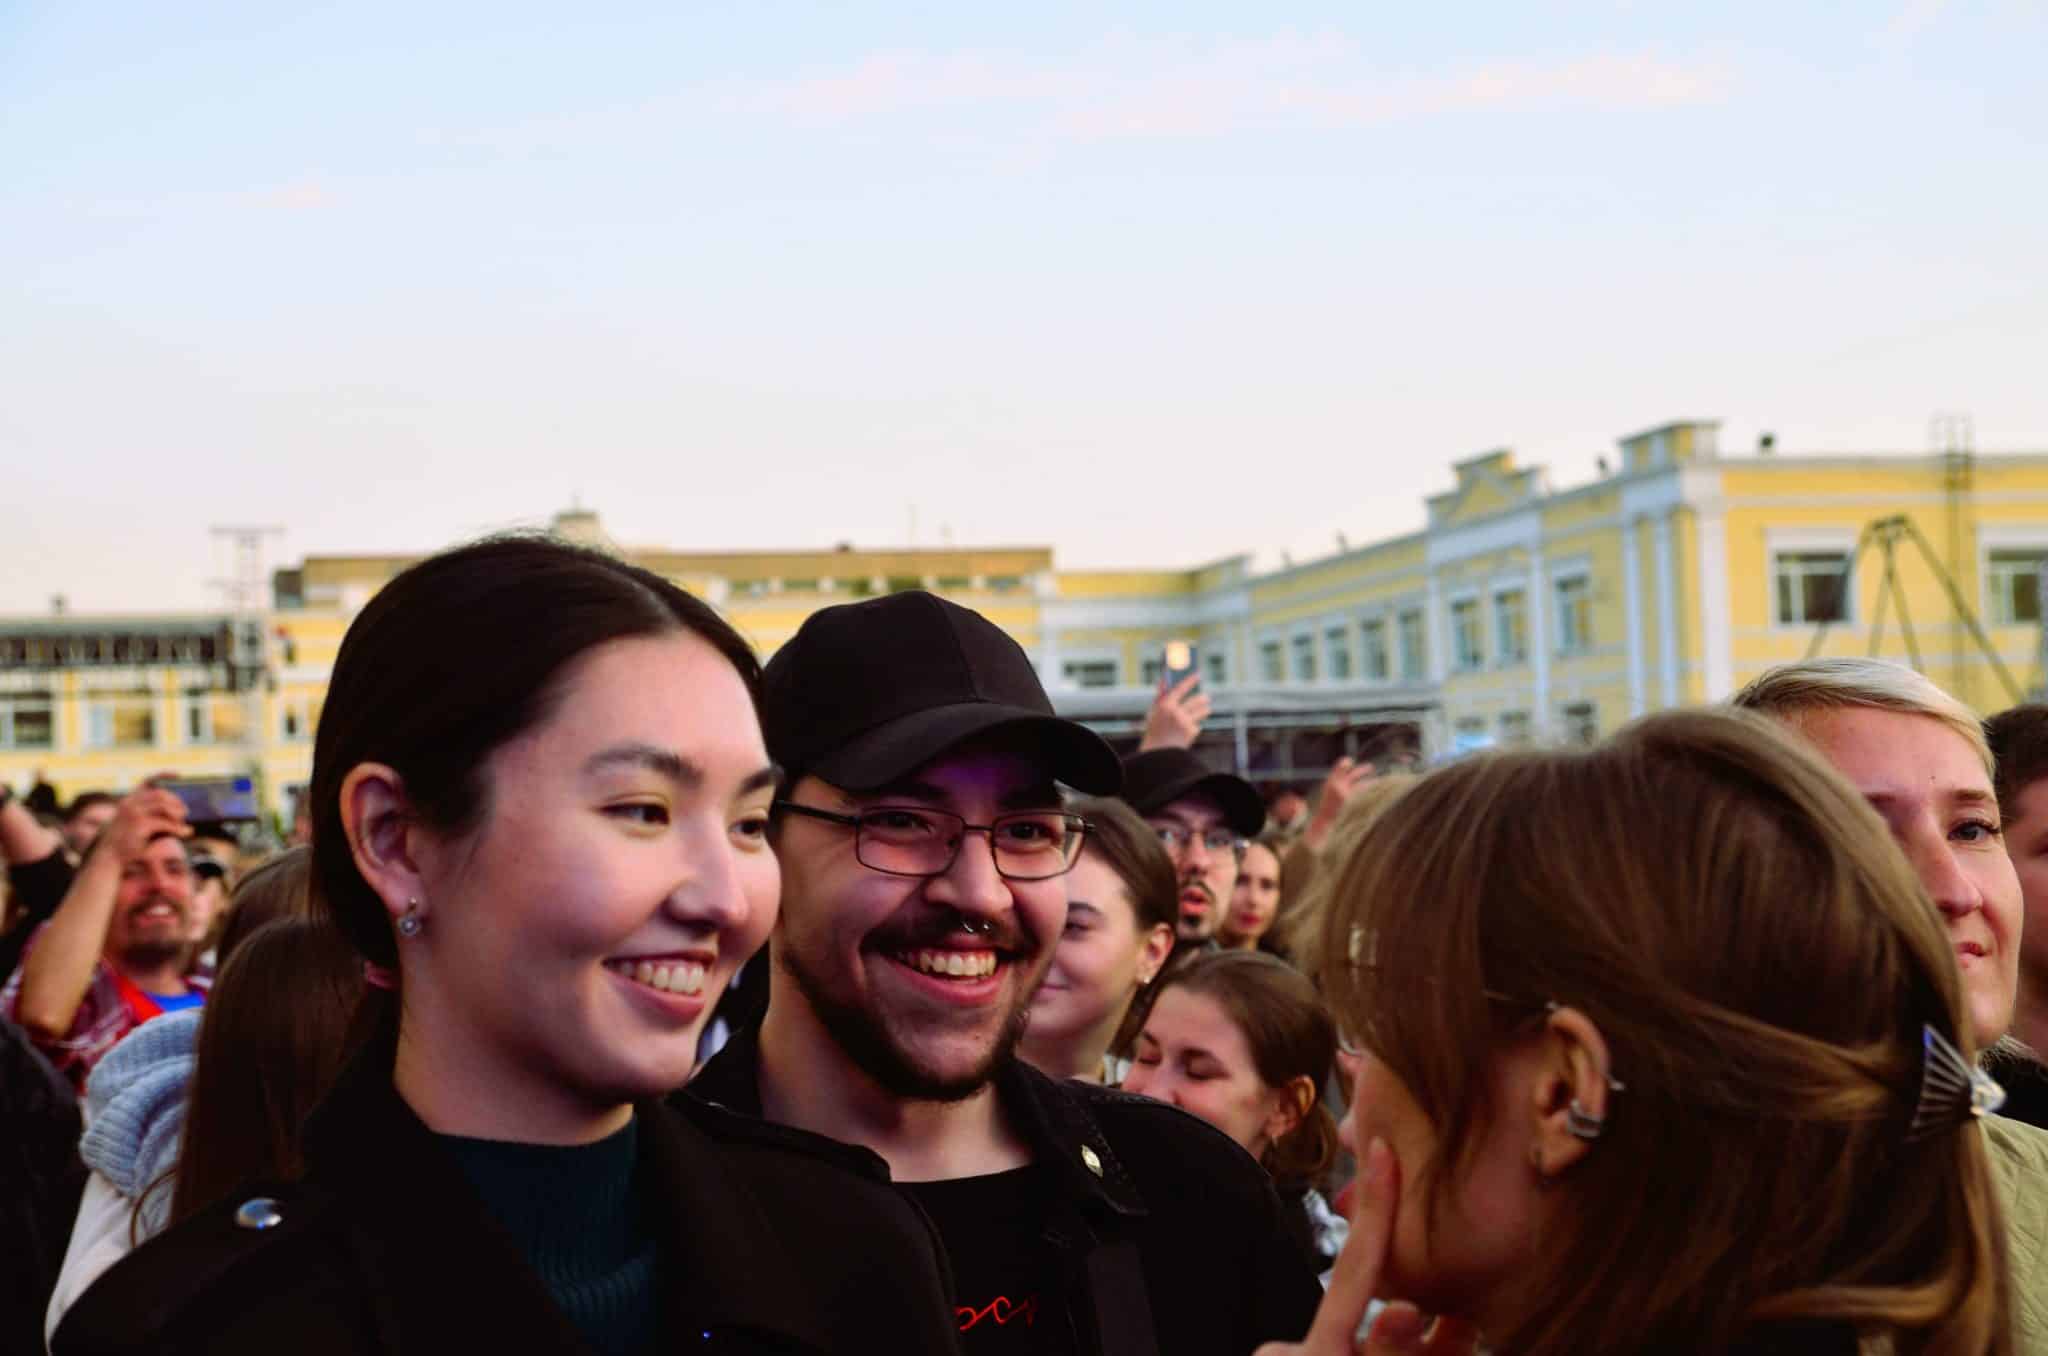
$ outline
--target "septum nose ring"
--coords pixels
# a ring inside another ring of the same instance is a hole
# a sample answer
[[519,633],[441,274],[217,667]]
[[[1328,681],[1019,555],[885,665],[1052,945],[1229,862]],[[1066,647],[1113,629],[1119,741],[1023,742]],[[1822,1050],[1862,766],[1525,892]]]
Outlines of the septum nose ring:
[[993,930],[993,921],[984,919],[974,919],[963,916],[960,920],[960,929],[971,935],[989,935]]

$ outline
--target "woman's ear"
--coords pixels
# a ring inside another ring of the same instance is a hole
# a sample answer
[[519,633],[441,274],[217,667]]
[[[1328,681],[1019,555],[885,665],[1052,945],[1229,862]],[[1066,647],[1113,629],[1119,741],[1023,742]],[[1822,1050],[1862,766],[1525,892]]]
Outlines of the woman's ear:
[[1171,954],[1175,937],[1173,930],[1168,924],[1156,924],[1147,932],[1140,950],[1136,973],[1139,985],[1149,984],[1155,979]]
[[386,764],[362,763],[351,769],[344,779],[340,794],[341,821],[357,870],[379,896],[394,920],[411,911],[423,912],[427,892],[417,855],[418,835],[401,776]]
[[1313,1080],[1306,1075],[1298,1075],[1283,1086],[1274,1090],[1275,1102],[1261,1128],[1268,1145],[1276,1143],[1299,1126],[1314,1107],[1317,1093]]
[[1578,1009],[1553,1005],[1547,1016],[1532,1090],[1535,1136],[1531,1157],[1534,1168],[1546,1180],[1560,1176],[1592,1151],[1607,1123],[1615,1094],[1623,1086],[1611,1076],[1608,1046],[1597,1026]]

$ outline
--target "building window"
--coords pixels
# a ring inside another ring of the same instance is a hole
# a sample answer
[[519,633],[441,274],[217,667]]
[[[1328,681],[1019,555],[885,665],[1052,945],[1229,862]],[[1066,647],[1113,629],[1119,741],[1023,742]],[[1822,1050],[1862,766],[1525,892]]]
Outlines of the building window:
[[1419,682],[1424,680],[1428,669],[1428,658],[1424,614],[1419,609],[1402,612],[1397,619],[1400,650],[1401,674],[1404,681]]
[[1497,662],[1503,665],[1526,662],[1527,656],[1527,598],[1524,589],[1512,589],[1496,593],[1494,600]]
[[55,709],[51,698],[46,692],[0,696],[0,749],[54,749]]
[[886,591],[893,594],[923,589],[924,583],[922,576],[892,575],[887,577],[885,583]]
[[1015,591],[1023,586],[1023,581],[1021,577],[1013,575],[996,575],[987,577],[986,584],[988,591],[999,593],[1006,593]]
[[1227,666],[1225,654],[1212,650],[1204,656],[1204,663],[1207,675],[1207,681],[1213,686],[1221,686],[1227,682]]
[[1775,619],[1778,625],[1804,625],[1850,621],[1849,594],[1849,557],[1846,551],[1777,552],[1773,558],[1773,578],[1776,604]]
[[1097,688],[1114,687],[1118,685],[1118,663],[1114,660],[1087,660],[1083,661],[1068,661],[1063,664],[1062,671],[1067,683],[1073,686],[1085,688]]
[[86,744],[91,747],[132,747],[153,745],[156,741],[154,699],[146,695],[95,700],[86,709]]
[[820,581],[816,578],[785,578],[782,582],[782,588],[785,593],[815,593],[820,591]]
[[1293,636],[1291,643],[1293,676],[1297,681],[1308,682],[1316,681],[1317,675],[1316,648],[1315,638],[1311,633]]
[[972,586],[971,577],[962,575],[943,575],[936,578],[936,590],[942,592],[962,592],[969,591]]
[[281,703],[279,719],[281,737],[286,741],[305,741],[314,738],[321,707],[320,699],[297,698]]
[[1555,587],[1557,622],[1557,646],[1559,654],[1568,655],[1583,654],[1592,648],[1591,580],[1587,575],[1575,575],[1557,580]]
[[215,743],[238,744],[244,740],[247,730],[246,705],[241,698],[204,691],[187,693],[185,708],[185,738],[188,743],[201,744]]
[[1500,741],[1503,746],[1510,748],[1526,748],[1531,743],[1531,727],[1529,714],[1525,712],[1507,712],[1500,716],[1499,725]]
[[1362,677],[1374,681],[1385,681],[1390,673],[1385,619],[1375,619],[1361,623],[1360,629]]
[[1162,658],[1149,658],[1142,661],[1141,668],[1141,684],[1148,688],[1157,688],[1164,677],[1164,662]]
[[1264,681],[1275,683],[1283,681],[1285,676],[1282,646],[1278,641],[1263,642],[1260,648],[1261,672]]
[[1324,639],[1329,675],[1333,680],[1349,680],[1352,676],[1352,657],[1348,642],[1348,629],[1341,626],[1327,629]]
[[1598,726],[1596,708],[1590,701],[1567,705],[1563,710],[1563,732],[1566,743],[1581,746],[1591,746],[1598,741]]
[[1463,599],[1452,603],[1450,610],[1452,652],[1452,662],[1455,671],[1466,672],[1478,669],[1483,663],[1481,622],[1478,599]]
[[1996,549],[1990,552],[1986,585],[1988,595],[1986,611],[1991,624],[2002,625],[2035,624],[2042,620],[2040,571],[2048,561],[2048,552],[2038,549]]

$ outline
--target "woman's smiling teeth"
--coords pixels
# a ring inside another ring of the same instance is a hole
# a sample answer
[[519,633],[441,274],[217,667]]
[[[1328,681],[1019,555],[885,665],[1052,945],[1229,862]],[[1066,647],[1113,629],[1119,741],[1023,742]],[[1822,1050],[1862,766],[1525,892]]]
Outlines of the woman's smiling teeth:
[[944,949],[921,949],[899,955],[900,960],[923,973],[952,978],[977,979],[986,977],[994,973],[998,961],[994,951],[964,951]]
[[702,962],[688,961],[607,961],[607,968],[638,983],[661,991],[685,995],[696,995],[702,992],[708,968]]

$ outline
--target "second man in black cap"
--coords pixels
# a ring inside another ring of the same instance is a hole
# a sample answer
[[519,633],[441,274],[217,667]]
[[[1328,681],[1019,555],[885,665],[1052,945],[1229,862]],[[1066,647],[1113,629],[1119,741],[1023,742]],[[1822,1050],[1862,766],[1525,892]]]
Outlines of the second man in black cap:
[[1255,787],[1239,777],[1212,769],[1188,748],[1163,748],[1134,754],[1124,761],[1123,797],[1154,828],[1172,860],[1180,889],[1175,960],[1193,949],[1209,948],[1234,891],[1244,842],[1260,833],[1267,813]]

